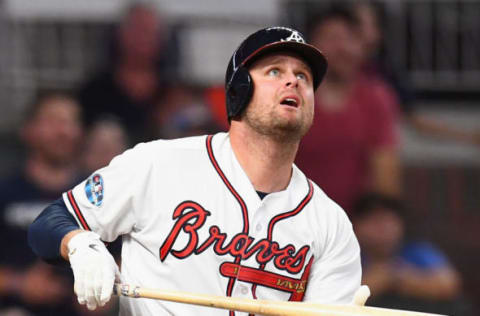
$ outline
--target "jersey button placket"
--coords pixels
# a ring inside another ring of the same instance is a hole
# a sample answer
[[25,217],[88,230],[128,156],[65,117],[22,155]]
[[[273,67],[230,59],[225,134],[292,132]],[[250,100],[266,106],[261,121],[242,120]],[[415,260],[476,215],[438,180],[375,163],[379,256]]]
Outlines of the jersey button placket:
[[265,206],[262,202],[262,205],[256,210],[254,214],[253,221],[254,226],[252,225],[254,228],[254,233],[256,236],[254,237],[260,236],[259,233],[263,230],[263,226],[262,223],[264,219],[265,213]]
[[243,295],[247,295],[249,291],[247,287],[243,285],[241,287],[241,292]]

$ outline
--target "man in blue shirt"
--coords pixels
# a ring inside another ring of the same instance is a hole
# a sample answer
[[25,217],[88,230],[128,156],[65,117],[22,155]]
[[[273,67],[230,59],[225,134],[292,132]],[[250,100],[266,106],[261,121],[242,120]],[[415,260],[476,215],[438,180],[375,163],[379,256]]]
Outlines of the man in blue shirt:
[[407,240],[405,231],[404,210],[400,201],[378,194],[368,194],[357,201],[353,218],[354,228],[360,243],[362,251],[363,284],[369,284],[372,294],[369,305],[392,308],[412,310],[421,310],[427,312],[446,314],[468,315],[461,311],[462,307],[459,300],[461,293],[461,282],[459,274],[442,251],[427,241],[419,241]]

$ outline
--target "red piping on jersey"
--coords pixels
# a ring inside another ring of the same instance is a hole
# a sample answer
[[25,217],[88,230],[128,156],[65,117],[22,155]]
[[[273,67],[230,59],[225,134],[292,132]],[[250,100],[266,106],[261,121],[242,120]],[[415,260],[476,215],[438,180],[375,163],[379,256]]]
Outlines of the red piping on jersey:
[[301,277],[301,280],[305,282],[305,290],[302,292],[294,292],[289,299],[291,301],[303,301],[303,299],[305,292],[307,288],[309,275],[310,275],[311,266],[312,266],[314,260],[314,256],[312,256],[309,261],[306,267],[305,268],[303,273]]
[[67,192],[68,199],[74,211],[76,216],[81,224],[83,228],[83,229],[88,230],[90,231],[91,229],[85,219],[75,199],[71,190]]
[[[309,190],[307,194],[297,206],[297,207],[290,211],[285,213],[280,214],[271,219],[268,229],[268,234],[267,239],[271,241],[272,239],[274,225],[281,220],[294,216],[301,212],[306,205],[308,204],[312,197],[314,191],[312,182],[309,179],[308,182]],[[252,295],[256,300],[256,283],[252,287]],[[298,300],[298,296],[294,296],[293,293],[289,300],[289,301]],[[265,264],[262,264],[259,269],[264,271],[265,267]],[[305,268],[304,275],[307,270],[307,268]],[[312,263],[310,259],[309,265]],[[304,297],[302,296],[300,299]],[[308,271],[309,274],[309,268]]]
[[284,219],[288,217],[291,217],[296,215],[308,204],[311,199],[313,195],[313,186],[310,180],[308,180],[309,190],[307,194],[304,198],[299,204],[296,208],[288,212],[281,214],[278,215],[271,219],[268,230],[268,239],[271,240],[272,238],[274,225],[279,221]]
[[223,172],[219,166],[214,155],[212,145],[212,141],[213,135],[209,135],[207,138],[207,149],[209,157],[215,169],[227,187],[237,200],[240,205],[242,209],[244,220],[244,227],[243,232],[248,234],[249,228],[248,216],[247,207],[244,201],[228,180]]
[[[212,141],[213,135],[208,135],[206,139],[206,145],[209,158],[216,171],[224,183],[235,198],[239,204],[242,210],[243,220],[244,221],[243,232],[248,235],[249,227],[248,212],[247,207],[244,201],[238,193],[233,187],[221,169],[214,155],[212,145]],[[235,282],[235,277],[230,277],[227,289],[227,297],[232,295],[233,286]],[[239,264],[241,257],[237,256],[234,261],[235,264]],[[230,316],[234,315],[234,311],[230,311]]]

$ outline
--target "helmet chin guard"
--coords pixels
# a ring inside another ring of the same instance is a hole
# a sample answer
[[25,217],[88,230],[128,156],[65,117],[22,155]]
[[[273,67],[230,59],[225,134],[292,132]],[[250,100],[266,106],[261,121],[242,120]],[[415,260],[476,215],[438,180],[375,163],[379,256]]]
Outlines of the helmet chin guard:
[[227,84],[226,91],[227,113],[229,120],[234,117],[239,115],[249,102],[252,96],[253,92],[253,83],[251,77],[247,68],[241,65],[234,73],[229,84]]

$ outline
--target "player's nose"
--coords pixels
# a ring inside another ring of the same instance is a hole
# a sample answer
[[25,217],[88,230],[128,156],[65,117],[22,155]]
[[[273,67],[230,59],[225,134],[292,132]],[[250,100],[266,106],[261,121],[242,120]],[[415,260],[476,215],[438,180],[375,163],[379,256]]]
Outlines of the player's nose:
[[299,80],[298,79],[296,75],[293,71],[288,71],[285,77],[286,81],[286,86],[289,87],[298,87]]

